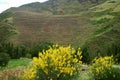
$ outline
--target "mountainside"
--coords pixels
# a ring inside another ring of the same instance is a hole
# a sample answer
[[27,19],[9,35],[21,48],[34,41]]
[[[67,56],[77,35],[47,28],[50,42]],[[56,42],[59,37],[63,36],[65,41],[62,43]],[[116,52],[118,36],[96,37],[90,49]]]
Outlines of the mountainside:
[[107,0],[48,0],[48,1],[43,3],[37,2],[32,3],[23,5],[17,8],[11,8],[6,11],[14,11],[12,12],[19,11],[24,11],[35,12],[42,13],[46,14],[44,13],[49,14],[57,14],[61,15],[66,14],[79,14],[80,12],[88,10],[88,8],[92,7],[93,6],[97,5]]
[[[41,41],[48,40],[53,41],[55,43],[64,44],[62,45],[71,44],[76,44],[80,43],[80,44],[84,43],[86,39],[90,36],[94,29],[94,27],[89,24],[86,18],[78,15],[78,16],[47,16],[43,15],[26,13],[22,12],[17,12],[15,16],[14,14],[14,21],[17,29],[19,33],[12,38],[12,39],[15,43],[16,41],[26,45],[29,44],[29,46],[31,46]],[[27,15],[24,15],[25,14]],[[18,15],[20,16],[17,16]]]
[[83,52],[84,56],[89,56],[89,58],[86,58],[85,61],[88,62],[94,58],[94,57],[98,56],[98,57],[100,56],[111,55],[115,56],[118,61],[120,62],[120,6],[119,8],[120,4],[120,1],[118,0],[110,0],[112,1],[107,1],[102,4],[98,5],[89,9],[91,9],[91,23],[94,25],[96,25],[96,29],[94,33],[89,40],[87,40],[82,49],[83,49]]
[[[12,36],[10,40],[16,44],[23,44],[28,46],[32,46],[38,43],[39,42],[47,40],[53,41],[55,43],[64,44],[62,45],[71,44],[75,46],[78,45],[83,45],[84,43],[89,37],[93,32],[95,28],[92,24],[89,23],[89,16],[87,13],[88,8],[98,4],[97,2],[93,3],[89,1],[80,2],[77,0],[50,0],[44,3],[34,2],[36,3],[26,4],[21,6],[17,8],[11,8],[5,11],[6,12],[12,12],[13,14],[13,21],[16,27],[16,29],[18,32],[18,34],[13,36]],[[100,1],[99,4],[101,3]]]
[[79,47],[78,46],[82,47],[83,55],[84,56],[88,55],[87,56],[85,60],[86,61],[91,61],[88,59],[92,59],[96,56],[105,55],[110,55],[112,54],[117,55],[116,57],[120,56],[119,50],[120,34],[120,7],[120,0],[49,0],[49,1],[42,3],[37,2],[23,5],[19,7],[15,8],[11,8],[2,13],[12,12],[13,14],[10,20],[15,26],[17,34],[10,37],[10,41],[14,42],[14,44],[18,45],[20,44],[31,47],[36,44],[43,41],[51,41],[59,44],[66,45],[70,44],[75,47]]

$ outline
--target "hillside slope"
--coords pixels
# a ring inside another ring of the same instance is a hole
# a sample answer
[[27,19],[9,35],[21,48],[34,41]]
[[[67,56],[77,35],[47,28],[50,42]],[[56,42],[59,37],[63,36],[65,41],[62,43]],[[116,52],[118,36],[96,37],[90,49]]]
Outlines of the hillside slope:
[[18,44],[24,44],[28,46],[31,46],[38,43],[39,42],[47,40],[53,41],[54,43],[58,43],[63,45],[70,44],[75,45],[77,44],[82,45],[92,33],[93,32],[95,28],[88,22],[89,20],[88,18],[84,16],[84,14],[79,15],[57,16],[53,16],[41,15],[36,13],[24,12],[16,12],[14,16],[13,15],[15,26],[16,24],[16,29],[18,30],[18,34],[12,37],[11,39],[12,41],[17,43]]
[[[5,11],[6,12],[12,12],[14,13],[13,17],[13,21],[16,26],[16,30],[18,31],[18,34],[11,37],[10,40],[16,44],[23,44],[27,46],[32,46],[42,41],[46,41],[49,40],[54,42],[55,43],[61,44],[64,45],[71,44],[74,46],[82,46],[84,43],[90,36],[94,31],[95,27],[91,24],[89,22],[89,17],[87,9],[99,3],[93,3],[88,1],[82,2],[81,3],[76,0],[70,0],[72,1],[64,0],[50,0],[44,3],[34,2],[36,3],[26,4],[21,6],[17,8],[11,8]],[[99,4],[101,3],[100,1]]]
[[19,11],[23,11],[34,12],[41,13],[46,14],[44,13],[49,14],[56,14],[60,15],[67,14],[79,14],[81,12],[88,10],[88,8],[89,8],[96,5],[100,4],[105,1],[107,0],[49,0],[43,3],[37,2],[36,2],[28,4],[23,5],[19,7],[14,7],[7,10],[5,11],[13,11],[11,12]]
[[118,0],[109,0],[111,1],[107,1],[104,3],[91,8],[90,7],[91,13],[91,21],[92,19],[91,23],[95,25],[96,25],[96,29],[94,33],[90,39],[88,40],[87,40],[82,49],[83,49],[83,53],[85,57],[86,56],[85,62],[87,62],[91,61],[94,57],[99,56],[111,55],[115,56],[118,60],[120,63],[120,6],[119,8],[120,4],[120,1]]

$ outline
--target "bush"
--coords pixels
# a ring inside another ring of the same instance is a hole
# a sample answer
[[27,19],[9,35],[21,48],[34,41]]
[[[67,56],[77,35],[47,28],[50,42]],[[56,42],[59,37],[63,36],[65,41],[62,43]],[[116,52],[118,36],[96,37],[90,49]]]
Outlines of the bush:
[[11,57],[14,59],[19,59],[21,57],[25,57],[26,53],[28,53],[28,49],[24,46],[17,46],[13,48],[13,53],[11,53]]
[[50,47],[51,45],[52,47],[53,43],[48,41],[44,41],[46,42],[42,42],[33,47],[30,52],[32,56],[33,57],[37,57],[39,52],[42,52],[44,50],[48,50]]
[[21,45],[19,46],[14,46],[14,44],[9,42],[8,43],[2,44],[0,46],[0,52],[3,52],[9,54],[10,58],[13,59],[19,59],[21,57],[25,57],[26,53],[28,53],[29,52],[27,48],[26,47]]
[[120,80],[120,69],[119,68],[117,69],[113,67],[114,62],[113,57],[114,56],[108,57],[109,56],[105,57],[101,57],[97,59],[94,59],[92,64],[90,68],[90,70],[93,75],[95,79],[96,80]]
[[88,63],[88,65],[91,61],[89,48],[88,44],[84,44],[81,49],[82,51],[82,56],[83,56],[82,60],[84,63]]
[[120,80],[120,68],[116,68],[112,67],[109,71],[108,73],[106,70],[106,73],[107,77],[100,80]]
[[116,41],[118,42],[110,43],[112,44],[108,46],[110,47],[107,48],[107,53],[108,55],[112,55],[116,58],[114,59],[117,59],[117,62],[120,63],[120,42]]
[[6,53],[0,53],[0,66],[3,67],[7,65],[9,60],[10,60],[10,58],[8,54]]
[[82,64],[81,57],[82,59],[80,48],[77,52],[77,56],[76,53],[75,49],[71,48],[70,46],[66,47],[60,46],[59,48],[56,44],[56,46],[50,47],[50,49],[46,51],[43,51],[43,53],[39,53],[39,57],[38,58],[36,57],[33,58],[33,63],[34,64],[30,65],[29,69],[25,71],[23,76],[22,77],[23,80],[69,80],[74,77],[79,75],[80,67],[79,65]]

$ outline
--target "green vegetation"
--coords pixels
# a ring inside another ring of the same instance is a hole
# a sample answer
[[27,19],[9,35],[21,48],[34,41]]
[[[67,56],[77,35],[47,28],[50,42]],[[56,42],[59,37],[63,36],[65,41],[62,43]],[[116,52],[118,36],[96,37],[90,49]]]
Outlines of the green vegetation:
[[12,13],[11,12],[8,12],[0,14],[0,66],[6,66],[8,62],[10,59],[10,55],[6,52],[5,45],[8,40],[9,37],[14,34],[13,27],[14,26],[10,23],[9,22],[8,18],[12,16]]
[[11,58],[12,59],[19,59],[21,57],[25,57],[25,55],[26,55],[28,51],[25,46],[14,46],[14,44],[9,42],[10,43],[7,43],[0,47],[2,48],[1,52],[4,52],[8,54]]
[[20,58],[22,59],[11,59],[6,67],[7,68],[11,69],[14,68],[23,67],[27,67],[29,65],[27,64],[31,64],[29,63],[33,60],[25,58]]
[[[56,80],[57,78],[61,79],[80,80],[109,80],[111,79],[116,80],[120,80],[120,71],[119,66],[113,66],[116,64],[120,64],[120,0],[50,0],[42,4],[38,2],[23,5],[17,8],[11,8],[0,14],[0,67],[1,65],[0,78],[2,74],[2,79],[10,78],[6,80],[14,80],[14,79],[18,80],[18,76],[27,70],[26,74],[22,77],[23,79],[27,78],[26,80],[32,77],[32,80],[38,80],[42,78],[50,80],[51,79]],[[64,50],[63,46],[61,50],[58,50],[60,46],[56,48],[51,46],[56,43],[64,46],[69,44],[76,49],[76,51],[69,60],[69,56],[67,54],[70,50],[66,51],[67,49]],[[79,51],[79,47],[81,47],[82,54],[82,58],[81,60],[77,54],[77,51]],[[91,66],[92,69],[83,67],[81,66],[84,62],[87,66]],[[83,63],[72,65],[76,61],[77,63],[79,60],[83,62]],[[56,59],[60,57],[58,56],[63,56],[56,62],[52,59]],[[6,74],[13,71],[12,75]],[[78,69],[80,68],[80,70],[75,70],[74,72],[73,68]],[[68,63],[64,63],[58,64],[63,61]],[[112,63],[113,59],[114,59],[116,63]],[[60,67],[56,64],[63,65]],[[114,57],[106,57],[111,55]],[[66,58],[63,57],[64,55],[67,56]],[[68,65],[70,59],[71,63]],[[31,58],[33,58],[33,63],[31,59]],[[30,63],[30,65],[27,69],[27,67]],[[89,73],[89,71],[92,72],[93,73]],[[39,55],[38,57],[38,53],[40,53]],[[41,66],[41,64],[45,64]],[[16,74],[17,72],[17,76],[15,76]],[[62,75],[55,75],[60,74]],[[16,33],[17,30],[17,35]],[[78,71],[78,75],[77,72]]]
[[8,20],[4,20],[12,16],[12,13],[10,12],[4,12],[6,13],[1,13],[0,16],[0,22],[4,21],[3,20],[7,21]]
[[113,42],[115,43],[111,43],[107,50],[107,54],[110,55],[112,54],[118,63],[120,63],[120,42]]
[[0,67],[2,67],[6,66],[8,62],[10,59],[9,55],[5,53],[0,53]]
[[30,53],[32,56],[33,57],[37,57],[39,52],[42,52],[44,50],[45,51],[49,49],[53,44],[53,43],[49,41],[46,41],[42,42],[38,44],[31,48]]
[[[90,63],[90,60],[91,62],[93,58],[100,56],[112,55],[118,59],[117,61],[119,62],[119,51],[120,47],[119,43],[120,39],[119,33],[120,35],[120,27],[119,29],[120,21],[120,14],[119,16],[120,12],[118,11],[114,12],[114,9],[118,7],[116,6],[120,4],[119,0],[112,0],[112,3],[111,1],[107,1],[102,4],[95,6],[91,8],[90,7],[91,13],[90,12],[91,18],[91,23],[96,26],[96,29],[91,37],[91,39],[90,37],[82,47],[83,54],[84,58],[83,57],[84,62],[89,63]],[[107,7],[108,5],[112,5],[108,7]]]
[[113,67],[114,63],[115,63],[112,55],[111,57],[107,56],[105,56],[107,57],[101,57],[97,59],[94,59],[92,65],[90,66],[90,70],[91,72],[89,73],[93,74],[93,75],[95,79],[96,80],[111,80],[109,79],[115,80],[119,80],[120,78],[120,68],[117,68]]
[[12,15],[12,13],[11,12],[7,12],[5,13],[1,13],[0,16],[0,44],[5,42],[10,36],[14,34],[14,32],[13,29],[14,31],[13,24],[9,22],[8,17],[9,19]]
[[[10,60],[7,65],[8,66],[1,67],[0,70],[15,69],[21,67],[27,67],[28,65],[29,64],[30,64],[32,60],[27,58],[22,58],[20,59],[10,59]],[[3,60],[3,62],[4,62],[4,61]]]
[[[90,39],[84,44],[83,49],[83,55],[87,56],[84,58],[90,59],[88,60],[85,61],[88,62],[90,60],[90,61],[94,58],[98,56],[102,56],[111,55],[118,56],[118,58],[116,57],[118,60],[119,63],[119,50],[120,44],[119,46],[120,36],[119,37],[120,31],[119,27],[120,23],[120,18],[119,20],[120,16],[119,14],[120,12],[116,12],[118,13],[112,13],[113,16],[114,14],[114,18],[109,20],[109,21],[102,23],[101,24],[97,23],[98,27],[91,38],[92,39]],[[114,45],[114,49],[112,46],[111,48],[108,46],[111,46]],[[90,55],[91,54],[93,55]]]

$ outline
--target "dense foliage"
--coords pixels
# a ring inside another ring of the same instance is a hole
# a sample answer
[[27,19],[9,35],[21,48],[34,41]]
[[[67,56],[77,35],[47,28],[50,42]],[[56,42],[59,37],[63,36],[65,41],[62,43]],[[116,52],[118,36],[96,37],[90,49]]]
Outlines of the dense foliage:
[[[1,13],[0,16],[0,66],[6,66],[6,65],[8,62],[10,58],[9,53],[8,55],[5,47],[9,37],[10,36],[14,34],[14,33],[13,29],[14,31],[13,25],[10,21],[9,23],[8,17],[9,19],[12,15],[12,13],[11,12],[7,12],[5,13]],[[10,51],[10,50],[9,49],[9,51]]]
[[44,41],[42,42],[41,42],[33,47],[31,48],[30,53],[32,56],[33,57],[37,57],[39,52],[42,52],[44,49],[45,51],[49,49],[53,44],[51,41]]
[[9,60],[10,60],[10,56],[6,53],[1,53],[0,51],[0,67],[3,67],[7,65]]
[[107,54],[110,55],[112,54],[118,63],[120,63],[120,42],[115,42],[111,44],[107,49]]
[[19,59],[21,57],[25,57],[26,53],[27,55],[28,49],[24,46],[14,46],[13,43],[12,43],[8,42],[10,43],[5,43],[0,45],[0,49],[1,47],[0,52],[2,52],[7,53],[11,58],[12,59]]
[[80,66],[78,65],[82,64],[81,57],[82,59],[80,48],[76,53],[75,49],[71,48],[70,46],[66,47],[54,45],[53,47],[50,47],[50,49],[46,51],[44,51],[40,53],[39,52],[39,56],[38,58],[36,57],[33,58],[33,62],[30,66],[28,70],[25,71],[23,76],[22,77],[23,80],[67,80],[71,79],[76,76],[77,76],[80,70]]
[[95,79],[96,80],[120,80],[120,68],[113,67],[114,63],[115,63],[113,57],[114,56],[109,56],[111,57],[107,56],[105,57],[101,57],[97,59],[97,58],[93,60],[93,62],[91,66],[90,65],[90,70],[93,75]]
[[0,53],[4,53],[6,54],[4,54],[5,56],[3,59],[2,54],[0,54],[1,55],[0,58],[2,59],[1,62],[2,65],[3,63],[2,62],[6,62],[6,65],[8,60],[9,62],[8,56],[12,59],[20,59],[22,57],[30,58],[33,57],[37,57],[39,52],[42,52],[44,50],[45,51],[50,48],[51,45],[52,47],[53,43],[51,42],[49,42],[45,41],[47,42],[42,42],[38,45],[34,46],[36,47],[29,48],[25,46],[21,45],[16,46],[12,43],[11,42],[7,42],[3,44],[1,42],[0,47]]

